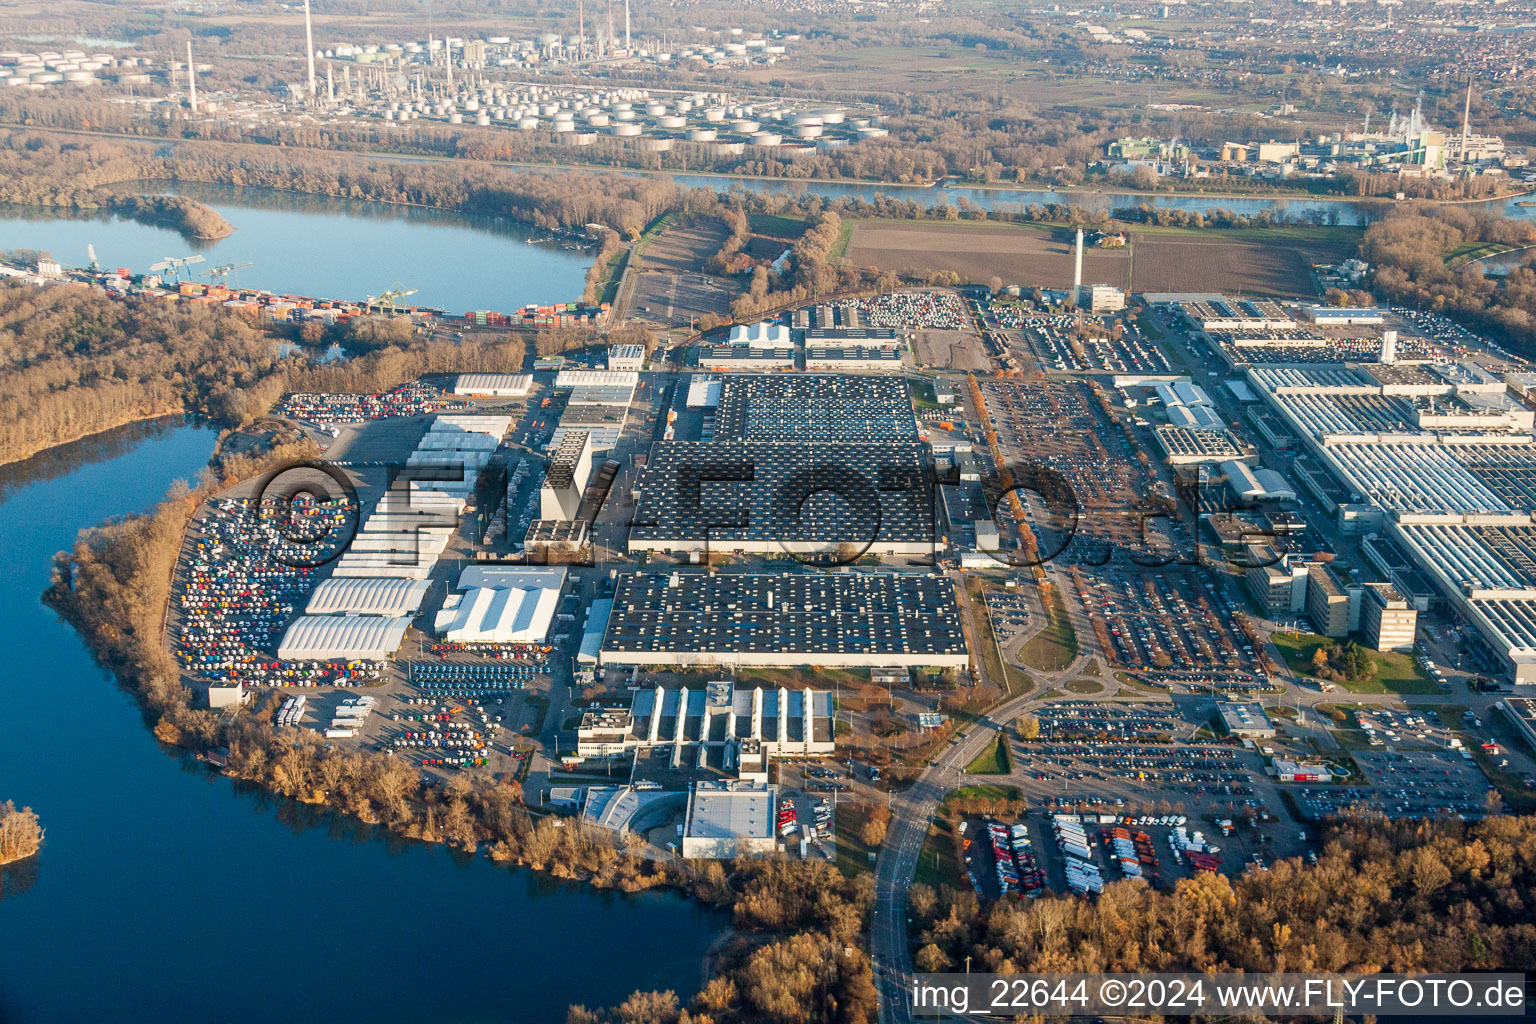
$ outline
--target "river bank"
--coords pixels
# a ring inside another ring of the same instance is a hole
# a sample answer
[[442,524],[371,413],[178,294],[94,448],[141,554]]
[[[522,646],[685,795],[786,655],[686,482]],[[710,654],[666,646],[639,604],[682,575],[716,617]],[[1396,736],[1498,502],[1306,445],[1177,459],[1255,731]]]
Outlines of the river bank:
[[[703,956],[727,922],[719,913],[662,889],[628,896],[492,864],[436,844],[417,844],[319,807],[298,804],[220,775],[150,738],[136,700],[107,682],[70,626],[36,600],[55,551],[72,543],[78,529],[152,506],[176,478],[191,479],[207,464],[215,432],[173,420],[142,423],[61,446],[0,471],[0,591],[10,612],[0,628],[13,673],[0,694],[0,713],[27,725],[8,741],[7,788],[44,812],[49,830],[40,854],[0,872],[0,932],[27,938],[28,956],[0,958],[0,982],[9,1022],[155,1020],[193,1024],[217,1004],[235,1024],[367,1018],[391,1024],[439,1018],[444,1004],[489,1024],[562,1023],[572,1002],[615,1004],[639,987],[696,991]],[[595,935],[604,936],[604,971],[594,972],[570,953]],[[452,936],[452,978],[441,972],[441,937]],[[188,941],[199,932],[218,935],[217,941]]]

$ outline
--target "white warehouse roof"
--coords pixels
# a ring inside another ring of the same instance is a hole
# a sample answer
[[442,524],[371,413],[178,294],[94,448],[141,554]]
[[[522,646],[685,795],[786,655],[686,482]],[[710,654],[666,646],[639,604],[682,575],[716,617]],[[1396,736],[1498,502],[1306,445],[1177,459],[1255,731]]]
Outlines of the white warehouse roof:
[[793,346],[790,329],[784,325],[770,322],[762,322],[750,325],[736,325],[731,328],[729,336],[729,344],[734,345],[744,344],[754,349],[775,349]]
[[429,429],[435,433],[445,433],[462,431],[485,433],[499,439],[504,437],[511,425],[512,418],[506,415],[474,414],[439,414],[433,421]]
[[549,633],[560,595],[559,590],[539,586],[498,588],[473,587],[462,594],[449,596],[435,620],[435,630],[447,640],[461,642],[537,643],[543,641]]
[[307,615],[322,615],[338,613],[354,613],[395,617],[416,614],[429,589],[428,581],[399,578],[384,578],[366,579],[333,577],[322,582],[311,595],[305,611]]
[[722,383],[719,379],[698,377],[691,378],[687,395],[687,406],[691,408],[718,408],[722,390]]
[[1239,498],[1258,498],[1264,496],[1265,490],[1252,471],[1246,464],[1234,460],[1221,463],[1221,471],[1226,477],[1230,488]]
[[634,389],[639,385],[639,373],[634,371],[565,369],[559,372],[556,379],[556,387],[562,388],[584,386],[615,387]]
[[530,394],[532,383],[532,376],[528,374],[466,373],[458,376],[453,393],[461,395],[480,395],[522,397]]
[[411,620],[406,616],[347,615],[302,615],[289,626],[278,646],[277,656],[283,660],[381,660],[390,656],[399,649]]

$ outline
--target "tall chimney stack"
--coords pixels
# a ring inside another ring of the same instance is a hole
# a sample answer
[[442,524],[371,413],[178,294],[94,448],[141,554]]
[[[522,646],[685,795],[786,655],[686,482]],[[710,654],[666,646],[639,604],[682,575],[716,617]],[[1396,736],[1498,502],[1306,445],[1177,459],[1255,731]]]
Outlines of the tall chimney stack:
[[1472,82],[1469,78],[1465,102],[1461,139],[1461,148],[1460,157],[1462,162],[1464,174],[1470,174],[1470,166],[1468,156],[1470,105],[1472,91]]
[[1381,350],[1379,360],[1382,364],[1389,365],[1396,363],[1396,355],[1395,351],[1398,335],[1397,330],[1387,330],[1383,332]]
[[1071,301],[1075,306],[1079,301],[1079,296],[1082,285],[1082,276],[1084,241],[1084,231],[1080,227],[1076,232],[1073,285]]
[[316,88],[316,77],[311,19],[310,0],[305,0],[304,8],[307,68],[308,97],[312,103],[317,99]]
[[630,30],[630,5],[629,0],[625,0],[624,13],[624,23],[625,49],[627,53],[632,52]]
[[193,64],[191,43],[188,39],[187,46],[187,64],[189,99],[189,108],[192,113],[197,113],[197,98],[195,76],[195,69]]

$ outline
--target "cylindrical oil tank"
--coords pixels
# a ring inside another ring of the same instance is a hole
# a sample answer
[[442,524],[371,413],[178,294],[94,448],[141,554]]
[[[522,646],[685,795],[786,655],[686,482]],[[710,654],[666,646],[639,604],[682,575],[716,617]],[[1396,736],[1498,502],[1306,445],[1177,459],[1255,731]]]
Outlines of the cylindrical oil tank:
[[718,130],[711,128],[691,128],[686,133],[686,140],[692,142],[715,142],[718,138]]
[[610,126],[609,130],[610,134],[620,137],[636,137],[642,134],[642,127],[639,123],[621,121]]
[[782,137],[780,134],[768,132],[759,132],[753,134],[750,139],[751,143],[756,146],[765,147],[777,147],[781,145],[782,141]]
[[670,114],[656,117],[656,123],[658,127],[668,129],[676,129],[683,128],[687,122],[686,118],[680,115]]

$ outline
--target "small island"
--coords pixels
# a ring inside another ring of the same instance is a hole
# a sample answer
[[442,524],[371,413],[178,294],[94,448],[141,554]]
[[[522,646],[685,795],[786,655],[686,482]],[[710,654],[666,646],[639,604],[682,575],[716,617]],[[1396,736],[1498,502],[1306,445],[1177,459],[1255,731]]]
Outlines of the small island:
[[0,865],[28,859],[36,854],[40,848],[44,833],[37,815],[28,807],[18,809],[12,801],[0,802]]
[[174,229],[187,238],[212,241],[224,238],[233,233],[234,227],[216,211],[200,202],[181,196],[130,195],[118,198],[112,204],[112,209],[121,215],[143,223],[160,225]]

